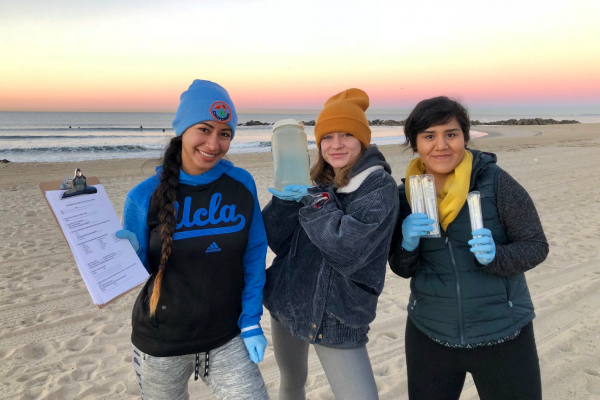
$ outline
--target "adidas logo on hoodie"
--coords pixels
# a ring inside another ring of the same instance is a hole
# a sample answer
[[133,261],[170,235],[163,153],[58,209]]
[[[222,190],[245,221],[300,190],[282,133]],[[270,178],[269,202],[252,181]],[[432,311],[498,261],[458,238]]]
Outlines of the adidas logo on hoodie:
[[220,252],[221,250],[215,242],[213,242],[206,250],[205,252],[208,253],[216,252]]

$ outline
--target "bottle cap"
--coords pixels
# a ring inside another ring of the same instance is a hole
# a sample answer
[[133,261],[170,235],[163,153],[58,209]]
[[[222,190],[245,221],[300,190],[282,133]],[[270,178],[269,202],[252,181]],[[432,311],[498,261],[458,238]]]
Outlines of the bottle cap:
[[273,131],[282,126],[290,125],[299,127],[303,129],[304,128],[304,124],[302,122],[295,119],[284,119],[274,123],[273,127]]

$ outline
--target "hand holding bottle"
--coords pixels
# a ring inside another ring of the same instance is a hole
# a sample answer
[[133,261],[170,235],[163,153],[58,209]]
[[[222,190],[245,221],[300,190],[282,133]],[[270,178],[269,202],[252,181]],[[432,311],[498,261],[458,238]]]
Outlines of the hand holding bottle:
[[495,243],[493,239],[492,234],[490,230],[486,228],[482,228],[471,232],[474,238],[467,242],[471,247],[470,251],[475,254],[475,256],[480,264],[486,265],[493,261],[495,257],[496,251]]
[[406,251],[414,251],[418,246],[420,241],[420,237],[427,235],[427,232],[433,231],[434,220],[429,218],[427,214],[421,213],[412,213],[402,222],[402,233],[403,237],[401,245]]
[[279,191],[273,188],[269,188],[268,191],[276,197],[282,200],[291,201],[295,201],[300,202],[301,198],[308,195],[308,189],[312,186],[306,185],[286,185],[283,190]]

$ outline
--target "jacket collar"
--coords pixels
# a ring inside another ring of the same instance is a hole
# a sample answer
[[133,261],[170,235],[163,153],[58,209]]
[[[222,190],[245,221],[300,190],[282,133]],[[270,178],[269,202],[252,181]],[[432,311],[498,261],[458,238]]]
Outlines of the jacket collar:
[[473,163],[471,175],[471,179],[470,186],[469,190],[472,190],[475,184],[476,178],[489,164],[496,163],[497,159],[496,155],[492,153],[484,152],[476,150],[468,149],[473,155]]
[[379,150],[377,146],[372,143],[365,151],[357,162],[352,168],[352,175],[353,177],[372,167],[376,165],[380,165],[391,175],[391,167],[386,161],[383,155]]
[[378,170],[384,169],[383,165],[376,165],[369,168],[352,177],[347,185],[337,190],[337,193],[351,193],[357,190],[367,177],[372,173]]

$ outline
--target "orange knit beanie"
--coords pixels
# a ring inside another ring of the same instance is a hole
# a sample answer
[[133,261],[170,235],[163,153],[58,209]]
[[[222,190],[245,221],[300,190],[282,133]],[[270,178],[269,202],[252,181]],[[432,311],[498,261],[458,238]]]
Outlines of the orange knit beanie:
[[323,136],[329,133],[338,132],[346,132],[351,134],[359,140],[365,147],[369,147],[371,136],[371,132],[365,112],[369,106],[369,99],[367,94],[361,89],[353,88],[344,91],[333,96],[326,101],[324,108],[320,113],[317,119],[314,132],[317,144],[320,148],[320,143]]

